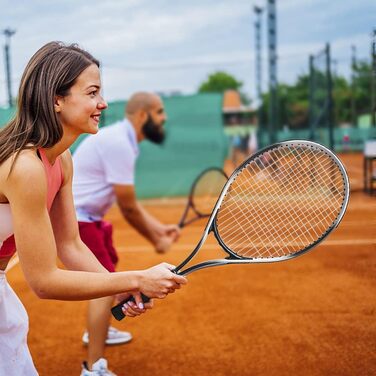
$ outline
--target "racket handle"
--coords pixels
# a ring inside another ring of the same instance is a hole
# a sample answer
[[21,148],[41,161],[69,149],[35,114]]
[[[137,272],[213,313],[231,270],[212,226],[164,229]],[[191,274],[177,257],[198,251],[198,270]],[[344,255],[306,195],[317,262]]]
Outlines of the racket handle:
[[[121,321],[125,316],[125,315],[122,310],[122,306],[126,303],[131,301],[134,302],[136,301],[132,295],[131,297],[125,300],[124,300],[118,304],[116,306],[112,307],[111,311],[113,316],[116,320]],[[147,296],[141,293],[141,295],[143,303],[147,303],[151,300]]]

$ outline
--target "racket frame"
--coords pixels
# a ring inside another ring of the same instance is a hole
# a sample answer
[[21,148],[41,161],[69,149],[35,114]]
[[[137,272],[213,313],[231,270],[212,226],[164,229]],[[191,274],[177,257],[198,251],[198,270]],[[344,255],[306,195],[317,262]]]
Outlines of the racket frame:
[[[316,246],[338,226],[344,215],[348,204],[350,188],[349,180],[344,166],[337,156],[324,146],[310,141],[300,140],[288,140],[290,141],[279,142],[264,148],[251,156],[246,160],[233,172],[224,186],[205,227],[203,235],[195,248],[183,262],[172,271],[185,276],[197,270],[215,266],[235,264],[267,263],[285,261],[301,255],[307,252]],[[240,172],[244,168],[253,160],[262,154],[270,150],[275,149],[280,146],[290,145],[288,144],[299,146],[309,146],[320,149],[329,155],[337,164],[340,168],[345,187],[344,198],[339,214],[325,233],[312,243],[303,249],[292,254],[276,257],[254,258],[243,258],[234,253],[223,241],[220,236],[215,221],[218,210],[229,187]],[[214,259],[205,261],[191,266],[183,270],[182,269],[188,262],[192,260],[204,243],[210,232],[213,232],[216,239],[228,256],[223,259]],[[111,309],[113,315],[118,321],[122,320],[125,316],[122,310],[122,306],[125,302],[125,300]],[[142,295],[143,302],[148,302],[150,298]]]
[[[202,237],[196,247],[184,261],[174,269],[175,273],[185,276],[197,270],[210,267],[223,265],[234,264],[264,263],[279,262],[294,258],[303,254],[309,251],[317,245],[337,227],[345,214],[349,199],[350,187],[349,179],[344,166],[338,157],[331,151],[322,145],[311,141],[299,140],[289,140],[287,141],[279,142],[266,147],[255,153],[248,158],[239,166],[233,172],[224,186],[221,193],[209,218]],[[337,164],[341,172],[344,183],[345,190],[344,195],[345,198],[340,209],[340,213],[335,220],[328,228],[325,233],[312,243],[303,249],[292,254],[277,257],[249,258],[241,257],[236,254],[224,243],[219,234],[215,220],[218,210],[229,187],[243,168],[244,168],[253,160],[257,159],[257,157],[269,151],[288,145],[310,147],[321,150],[330,156]],[[208,260],[194,265],[182,271],[182,269],[197,253],[204,243],[210,232],[213,232],[216,239],[226,253],[228,253],[228,258]]]

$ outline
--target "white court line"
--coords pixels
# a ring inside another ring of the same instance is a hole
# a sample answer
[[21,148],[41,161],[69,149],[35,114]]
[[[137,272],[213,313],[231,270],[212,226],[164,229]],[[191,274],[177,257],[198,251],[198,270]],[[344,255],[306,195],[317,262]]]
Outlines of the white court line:
[[158,206],[164,205],[169,206],[181,205],[182,206],[186,204],[189,198],[185,197],[161,197],[163,198],[149,199],[141,199],[140,201],[143,205],[148,206],[148,205],[153,206],[155,205]]
[[[341,240],[327,240],[322,243],[324,245],[334,246],[341,245],[376,245],[376,239],[345,239]],[[150,252],[153,252],[153,248],[146,246],[130,246],[126,247],[117,247],[118,252],[121,253]],[[197,244],[176,244],[172,246],[172,250],[178,250],[187,251],[192,250]],[[206,249],[213,250],[221,248],[216,244],[208,244],[203,246]]]
[[[339,245],[376,245],[376,239],[353,239],[355,240],[347,239],[348,240],[342,239],[344,240],[328,240],[323,242],[324,245],[334,246]],[[128,247],[116,247],[118,253],[130,253],[143,252],[147,253],[154,252],[153,248],[146,246],[130,246]],[[188,251],[192,250],[197,244],[177,244],[173,246],[173,250]],[[10,261],[5,271],[8,272],[19,263],[19,259],[17,253]],[[215,250],[220,248],[220,246],[216,244],[208,244],[203,246],[206,248],[204,249]]]

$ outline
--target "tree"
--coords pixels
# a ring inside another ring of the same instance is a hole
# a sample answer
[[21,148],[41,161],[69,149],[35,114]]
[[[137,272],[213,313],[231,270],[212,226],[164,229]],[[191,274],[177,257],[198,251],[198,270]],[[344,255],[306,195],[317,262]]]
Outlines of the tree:
[[238,81],[231,75],[224,72],[219,71],[212,74],[208,77],[207,81],[203,82],[200,86],[198,91],[201,93],[210,92],[219,92],[221,93],[225,91],[230,89],[239,90],[243,86],[242,82]]
[[335,76],[333,82],[333,89],[334,111],[334,123],[338,125],[342,123],[351,123],[351,88],[349,82],[345,78],[340,76]]
[[240,89],[243,85],[243,82],[239,81],[231,75],[223,71],[219,71],[212,74],[210,74],[207,80],[201,84],[198,90],[199,93],[215,92],[222,93],[227,90],[235,90],[239,91],[242,103],[246,105],[250,105],[251,101],[248,95],[244,92],[240,91]]
[[[370,64],[366,62],[359,62],[355,68],[354,82],[352,87],[351,82],[345,78],[338,75],[332,77],[333,83],[334,120],[336,124],[347,123],[351,122],[351,96],[355,95],[356,115],[370,112],[370,104],[371,92],[370,79],[372,72],[372,68]],[[293,129],[307,129],[309,126],[309,113],[310,109],[309,96],[309,75],[305,74],[299,76],[294,84],[290,85],[280,83],[277,88],[278,94],[278,123],[280,127],[287,123]],[[314,103],[311,103],[312,108],[316,115],[321,111],[325,103],[327,95],[327,79],[325,73],[317,71],[315,80],[316,86]],[[261,124],[268,124],[269,94],[264,92],[261,109],[262,119]]]
[[[278,96],[278,124],[281,126],[288,125],[293,129],[308,128],[309,120],[308,87],[309,77],[306,75],[300,75],[295,84],[291,85],[280,83],[277,88]],[[261,112],[262,119],[261,123],[267,125],[269,113],[269,93],[264,93],[263,96]]]
[[372,68],[371,63],[365,62],[358,62],[355,68],[354,86],[355,94],[356,106],[357,114],[368,113],[370,112],[371,104],[371,86]]

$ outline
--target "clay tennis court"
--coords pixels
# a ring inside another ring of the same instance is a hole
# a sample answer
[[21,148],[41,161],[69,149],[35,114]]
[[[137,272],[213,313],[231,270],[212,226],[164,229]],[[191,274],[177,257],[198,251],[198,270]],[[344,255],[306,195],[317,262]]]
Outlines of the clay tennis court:
[[[312,252],[291,261],[271,264],[234,266],[206,269],[190,275],[188,286],[162,301],[156,301],[154,309],[141,317],[113,324],[118,328],[131,331],[135,339],[129,344],[107,348],[106,355],[111,369],[119,375],[172,375],[176,376],[215,375],[376,375],[376,198],[362,193],[362,155],[348,154],[341,157],[349,172],[352,189],[348,210],[339,228]],[[8,279],[28,310],[30,321],[29,345],[40,375],[79,375],[81,361],[85,359],[86,351],[80,339],[85,328],[86,302],[42,301],[35,296],[25,282],[18,263],[8,273]],[[115,243],[120,253],[119,269],[145,268],[163,261],[177,264],[187,256],[200,238],[205,222],[201,221],[184,228],[180,240],[167,255],[157,255],[149,244],[122,220],[115,206],[108,216],[115,228]],[[185,205],[185,199],[162,199],[145,201],[148,210],[163,221],[173,223],[178,221]],[[210,237],[198,256],[199,260],[221,256],[221,252],[214,239]]]

